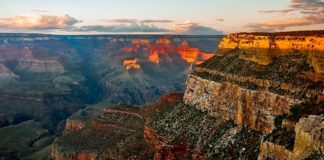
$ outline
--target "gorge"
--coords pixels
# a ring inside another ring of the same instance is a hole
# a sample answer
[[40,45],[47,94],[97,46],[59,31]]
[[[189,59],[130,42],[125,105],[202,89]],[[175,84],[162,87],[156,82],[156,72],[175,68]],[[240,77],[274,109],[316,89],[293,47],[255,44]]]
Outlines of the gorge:
[[[68,118],[63,135],[55,139],[52,147],[51,156],[55,159],[61,160],[70,159],[151,159],[159,160],[192,159],[277,159],[281,160],[324,159],[324,108],[323,97],[324,91],[323,62],[324,31],[301,31],[299,32],[264,33],[242,33],[232,34],[223,38],[219,45],[217,53],[211,58],[198,65],[186,79],[184,93],[173,93],[163,96],[155,102],[141,106],[121,104],[103,109],[89,107],[80,111]],[[149,59],[160,64],[159,54],[153,52]],[[169,41],[162,39],[156,43],[170,45]],[[124,49],[135,53],[140,47]],[[185,56],[190,62],[194,62],[190,56]],[[136,41],[136,43],[148,43],[145,41]],[[163,53],[162,48],[159,53]]]
[[[202,55],[208,55],[215,52],[218,43],[223,36],[173,36],[151,35],[87,35],[81,36],[63,35],[27,34],[18,34],[0,33],[0,40],[0,157],[6,159],[45,159],[50,157],[51,145],[55,137],[64,133],[64,126],[70,126],[72,131],[86,126],[76,121],[65,120],[80,109],[91,107],[103,108],[120,104],[129,105],[140,105],[149,103],[156,100],[160,96],[169,92],[182,92],[184,88],[184,83],[186,76],[195,67],[196,63],[210,58]],[[181,55],[184,54],[178,50],[181,45],[181,50],[189,55],[196,55],[189,61]],[[157,63],[150,58],[154,52]]]

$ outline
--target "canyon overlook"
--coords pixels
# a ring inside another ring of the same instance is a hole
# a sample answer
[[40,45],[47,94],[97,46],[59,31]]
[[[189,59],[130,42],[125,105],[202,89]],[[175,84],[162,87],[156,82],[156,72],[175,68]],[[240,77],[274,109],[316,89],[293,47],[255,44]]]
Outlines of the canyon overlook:
[[[119,105],[105,109],[89,108],[82,110],[70,117],[66,124],[65,134],[55,140],[52,150],[52,158],[57,159],[152,159],[158,160],[193,159],[275,159],[282,160],[323,159],[324,145],[324,92],[323,59],[324,31],[304,31],[300,32],[266,33],[244,33],[232,34],[222,39],[217,52],[213,57],[206,56],[208,60],[200,64],[195,50],[188,49],[194,54],[181,59],[200,65],[195,67],[193,73],[187,77],[184,94],[168,94],[157,101],[148,105],[140,106]],[[142,47],[151,44],[146,40],[132,40],[132,47],[123,49],[123,53],[136,54],[142,49],[148,51],[150,63],[161,64],[160,57],[164,57],[167,63],[169,54],[165,54],[165,50],[155,46],[150,48]],[[157,40],[155,45],[161,45],[168,49],[171,42],[166,37]],[[126,61],[126,66],[136,66],[135,60]],[[186,42],[181,42],[178,47],[187,46]]]

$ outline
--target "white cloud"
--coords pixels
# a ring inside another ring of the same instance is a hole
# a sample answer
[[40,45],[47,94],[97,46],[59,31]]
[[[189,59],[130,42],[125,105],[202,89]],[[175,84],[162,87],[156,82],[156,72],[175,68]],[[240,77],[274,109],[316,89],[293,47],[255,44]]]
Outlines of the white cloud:
[[65,15],[57,16],[50,15],[34,14],[26,14],[28,15],[23,15],[19,16],[4,18],[0,18],[0,27],[4,28],[15,29],[61,29],[68,28],[74,25],[75,24],[82,22],[81,21],[66,14]]
[[196,23],[186,22],[184,23],[172,25],[173,26],[169,27],[170,31],[171,31],[177,34],[181,34],[198,35],[219,35],[224,33],[222,32],[212,28],[200,25]]

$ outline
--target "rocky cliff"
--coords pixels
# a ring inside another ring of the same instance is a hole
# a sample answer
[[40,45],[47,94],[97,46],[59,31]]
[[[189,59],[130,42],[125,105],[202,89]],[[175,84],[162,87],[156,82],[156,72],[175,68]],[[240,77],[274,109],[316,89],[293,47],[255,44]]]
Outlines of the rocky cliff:
[[276,58],[282,56],[288,55],[293,52],[302,52],[307,54],[307,60],[310,65],[314,68],[315,72],[322,73],[324,72],[324,64],[323,66],[324,57],[322,53],[324,52],[324,40],[323,33],[319,31],[320,32],[311,32],[307,33],[299,32],[295,33],[271,34],[251,34],[247,33],[235,34],[231,34],[222,40],[219,46],[219,52],[217,53],[223,54],[235,49],[242,51],[241,58],[261,64],[266,65],[272,62]]
[[277,94],[265,91],[250,90],[235,84],[233,84],[226,82],[221,83],[207,80],[193,75],[187,78],[186,87],[187,87],[184,98],[184,103],[191,106],[195,106],[198,110],[207,111],[211,116],[219,117],[225,120],[234,120],[236,124],[249,126],[252,129],[261,131],[270,132],[275,128],[274,124],[274,120],[276,116],[289,113],[290,107],[301,102],[300,100],[291,98],[287,96]]
[[[324,93],[323,88],[323,75],[313,64],[308,62],[314,61],[319,62],[315,65],[320,66],[324,64],[317,58],[323,56],[323,49],[321,44],[324,43],[322,35],[312,36],[285,36],[275,35],[232,34],[222,40],[219,46],[219,52],[214,58],[197,67],[195,73],[187,79],[184,101],[187,105],[196,106],[199,110],[207,111],[214,116],[219,116],[225,119],[231,119],[240,125],[249,125],[252,129],[270,132],[275,128],[274,123],[275,116],[289,114],[291,107],[302,102],[308,103],[314,101],[319,104],[322,101]],[[269,58],[269,62],[262,61],[263,56]],[[310,45],[314,46],[309,49],[305,47]],[[308,59],[310,58],[318,57],[314,59]],[[267,50],[266,54],[262,53]],[[249,56],[254,58],[250,59]]]
[[295,130],[295,137],[294,144],[292,150],[287,149],[284,145],[277,144],[269,141],[265,140],[261,143],[260,148],[259,160],[270,158],[277,159],[290,159],[299,160],[304,159],[308,157],[312,154],[319,154],[324,152],[324,136],[323,138],[324,119],[323,115],[319,116],[311,115],[306,118],[301,118],[296,125]]
[[64,68],[58,61],[54,60],[40,60],[32,58],[33,59],[23,59],[19,61],[18,66],[17,66],[19,70],[22,70],[27,72],[36,73],[46,73],[58,75],[64,73]]
[[248,33],[232,34],[222,40],[219,46],[219,50],[215,57],[198,66],[193,75],[189,76],[186,83],[186,88],[184,98],[184,103],[197,109],[208,113],[210,116],[224,120],[233,120],[236,125],[245,126],[255,131],[260,131],[267,135],[260,144],[260,154],[259,159],[273,158],[274,159],[303,159],[313,155],[322,157],[323,138],[320,138],[324,135],[322,122],[324,106],[323,101],[324,89],[323,65],[324,47],[324,33],[320,31],[318,32],[276,33],[271,34],[267,33],[256,33],[252,34]]

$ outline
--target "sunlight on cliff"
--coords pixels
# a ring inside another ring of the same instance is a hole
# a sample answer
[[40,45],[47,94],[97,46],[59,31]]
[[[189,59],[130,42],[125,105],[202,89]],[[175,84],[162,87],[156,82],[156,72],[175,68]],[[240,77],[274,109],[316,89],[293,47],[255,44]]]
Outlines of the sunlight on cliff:
[[127,60],[124,60],[123,64],[126,68],[128,70],[135,69],[136,70],[141,68],[142,67],[138,64],[138,60],[136,59],[131,59]]

